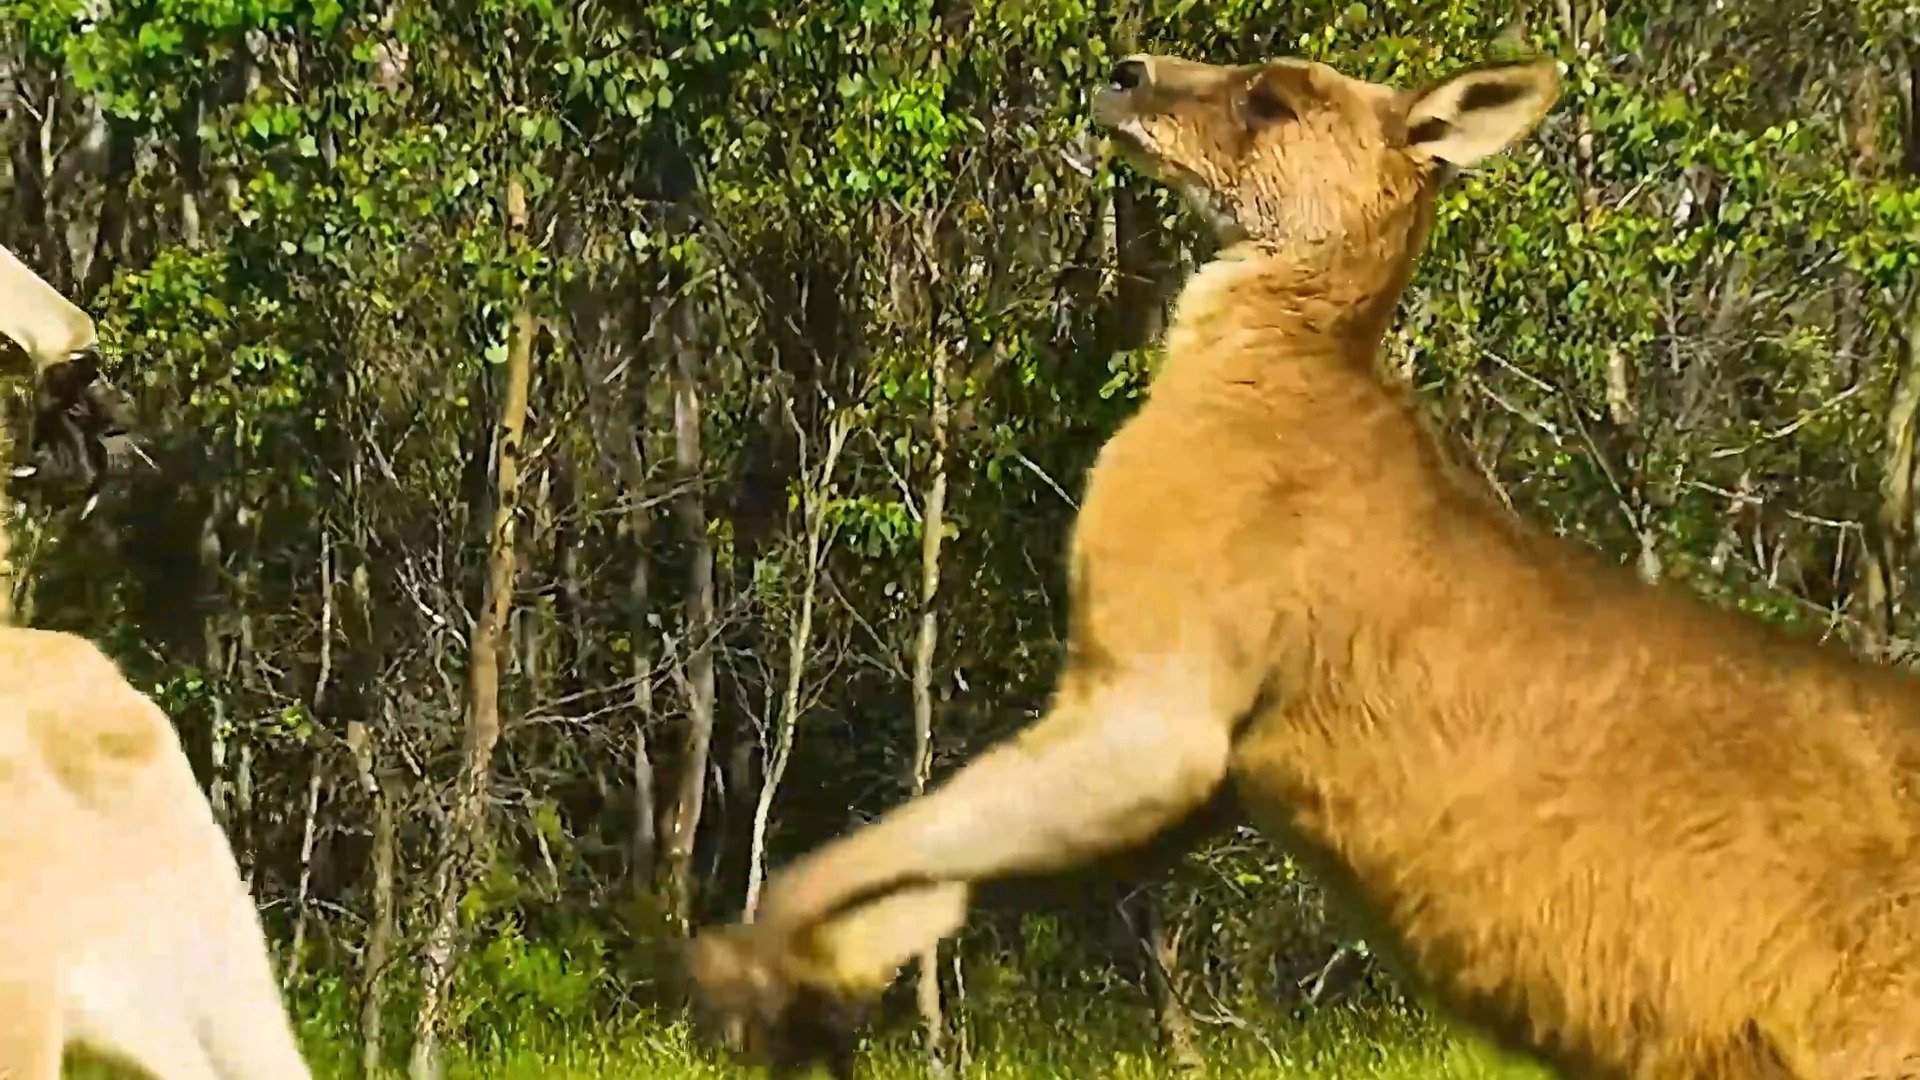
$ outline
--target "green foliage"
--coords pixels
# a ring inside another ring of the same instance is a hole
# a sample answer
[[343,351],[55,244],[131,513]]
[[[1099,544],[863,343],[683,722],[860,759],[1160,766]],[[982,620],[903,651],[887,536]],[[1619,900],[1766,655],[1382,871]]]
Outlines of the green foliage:
[[456,997],[452,1025],[471,1046],[501,1052],[570,1023],[589,1024],[606,1006],[607,945],[590,929],[580,929],[564,940],[530,942],[518,920],[504,915],[486,925],[480,944],[462,970],[462,986]]
[[[1274,1017],[1257,1038],[1231,1026],[1207,1030],[1203,1036],[1210,1074],[1229,1080],[1414,1080],[1537,1080],[1546,1074],[1410,1014],[1330,1010],[1305,1023]],[[634,1011],[611,1021],[556,1018],[540,1010],[519,1011],[504,1005],[496,1015],[512,1036],[487,1035],[454,1043],[445,1075],[458,1080],[563,1080],[627,1075],[676,1080],[714,1080],[738,1074],[697,1040],[683,1020]],[[1012,1002],[971,1026],[971,1074],[994,1080],[1066,1080],[1093,1075],[1125,1080],[1153,1080],[1169,1071],[1161,1054],[1140,1044],[1138,1005],[1119,1005],[1112,1000],[1052,995]],[[358,1077],[358,1054],[345,1038],[347,1005],[334,987],[302,998],[296,1026],[317,1080]],[[883,1080],[924,1076],[926,1065],[904,1030],[874,1041],[862,1073]],[[129,1075],[76,1055],[66,1073],[74,1080],[105,1080]]]

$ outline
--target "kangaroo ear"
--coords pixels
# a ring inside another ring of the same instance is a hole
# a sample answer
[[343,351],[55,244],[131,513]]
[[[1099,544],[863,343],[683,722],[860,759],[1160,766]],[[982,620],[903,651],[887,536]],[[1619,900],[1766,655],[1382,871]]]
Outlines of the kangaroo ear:
[[33,371],[41,374],[98,345],[93,320],[4,246],[0,246],[0,336],[13,340],[33,363]]
[[1404,108],[1407,149],[1419,156],[1461,167],[1469,166],[1513,144],[1537,126],[1559,97],[1560,82],[1555,61],[1546,59],[1490,65],[1468,70],[1410,95]]

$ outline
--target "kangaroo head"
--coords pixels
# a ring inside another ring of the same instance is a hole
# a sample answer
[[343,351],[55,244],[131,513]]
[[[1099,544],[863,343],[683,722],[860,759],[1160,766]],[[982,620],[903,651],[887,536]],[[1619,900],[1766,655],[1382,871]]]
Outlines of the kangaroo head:
[[1281,250],[1375,242],[1389,230],[1409,231],[1407,212],[1429,198],[1447,167],[1468,166],[1514,143],[1534,128],[1558,98],[1559,80],[1552,60],[1534,60],[1477,67],[1421,89],[1404,90],[1349,77],[1324,64],[1292,59],[1229,67],[1143,53],[1120,60],[1092,102],[1093,120],[1113,134],[1121,154],[1145,172],[1181,191],[1227,243],[1249,240]]

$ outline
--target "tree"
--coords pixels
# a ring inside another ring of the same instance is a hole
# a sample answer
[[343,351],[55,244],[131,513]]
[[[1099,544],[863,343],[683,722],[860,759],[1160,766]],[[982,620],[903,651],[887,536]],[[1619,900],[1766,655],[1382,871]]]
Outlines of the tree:
[[[513,601],[516,560],[515,540],[533,360],[534,312],[524,289],[513,312],[507,338],[503,393],[493,440],[495,489],[482,608],[472,631],[464,696],[466,719],[462,766],[449,811],[442,849],[429,892],[432,915],[425,951],[427,961],[409,1071],[419,1080],[439,1075],[439,1030],[458,949],[459,902],[465,886],[482,860],[495,749],[500,737],[500,655]],[[509,249],[517,253],[527,241],[527,195],[520,179],[506,182],[505,213]]]

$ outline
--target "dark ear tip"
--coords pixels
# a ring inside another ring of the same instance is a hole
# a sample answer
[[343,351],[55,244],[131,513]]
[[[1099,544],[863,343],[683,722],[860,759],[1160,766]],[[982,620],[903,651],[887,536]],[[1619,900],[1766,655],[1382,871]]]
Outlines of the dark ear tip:
[[1249,90],[1247,101],[1249,113],[1254,119],[1263,122],[1270,122],[1287,119],[1293,116],[1293,112],[1279,96],[1263,84],[1257,84]]
[[1521,55],[1486,61],[1469,69],[1497,73],[1527,74],[1555,82],[1559,82],[1561,61],[1552,55],[1537,54],[1533,55]]
[[1272,84],[1265,69],[1257,70],[1242,86],[1240,100],[1246,119],[1258,124],[1267,124],[1294,118],[1296,114],[1285,98]]

